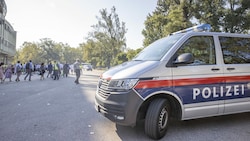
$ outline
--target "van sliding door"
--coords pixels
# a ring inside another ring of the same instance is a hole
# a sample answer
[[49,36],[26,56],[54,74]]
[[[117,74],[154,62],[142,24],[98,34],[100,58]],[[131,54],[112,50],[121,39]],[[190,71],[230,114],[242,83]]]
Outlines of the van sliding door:
[[221,37],[223,36],[219,37],[219,38],[222,50],[224,64],[225,84],[226,84],[224,89],[225,105],[225,110],[224,112],[228,114],[241,112],[250,111],[250,37],[246,38],[240,37]]

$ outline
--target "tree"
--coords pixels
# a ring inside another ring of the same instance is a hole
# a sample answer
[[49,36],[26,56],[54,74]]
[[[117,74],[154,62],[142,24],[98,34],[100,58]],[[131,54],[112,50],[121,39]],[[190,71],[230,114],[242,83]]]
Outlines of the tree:
[[72,52],[72,48],[68,45],[66,45],[68,44],[64,45],[62,49],[63,49],[61,61],[64,63],[66,62],[69,63],[73,63],[72,56],[73,56]]
[[36,43],[26,42],[24,42],[20,49],[17,52],[18,56],[15,57],[17,58],[15,58],[13,63],[17,63],[15,62],[20,61],[21,63],[25,63],[29,61],[30,60],[32,60],[34,64],[41,62],[43,59],[41,57],[42,52],[40,48],[38,47]]
[[58,60],[56,61],[60,60],[60,56],[59,54],[60,50],[58,49],[56,49],[56,43],[52,40],[48,38],[42,38],[44,39],[40,39],[41,44],[40,42],[39,45],[39,46],[43,52],[42,56],[48,63],[51,60]]
[[170,9],[169,13],[167,17],[168,21],[166,25],[164,27],[164,36],[170,35],[169,34],[179,30],[181,30],[192,25],[190,21],[187,19],[185,19],[183,8],[181,6],[175,5],[177,6],[172,6]]
[[228,7],[224,11],[225,14],[223,18],[223,31],[227,32],[236,33],[246,33],[249,31],[250,27],[250,5],[249,0],[229,0],[225,2]]
[[80,44],[80,47],[83,48],[83,61],[89,63],[93,64],[91,65],[95,67],[97,66],[97,62],[100,61],[101,57],[99,56],[101,56],[99,47],[98,47],[96,42],[90,39],[87,42],[87,43]]
[[143,34],[145,38],[143,42],[144,47],[157,40],[168,35],[169,34],[175,31],[186,28],[192,25],[190,21],[193,15],[193,0],[185,1],[187,0],[158,0],[156,10],[152,13],[154,14],[149,14],[145,22],[144,21],[145,27],[145,29],[143,29],[142,34]]
[[115,65],[122,64],[124,62],[128,61],[128,60],[127,56],[125,52],[122,52],[118,54],[115,59],[114,64]]
[[222,29],[220,29],[222,24],[224,12],[223,12],[225,8],[225,0],[214,0],[212,3],[211,0],[196,0],[195,6],[194,10],[197,12],[194,12],[195,18],[199,20],[200,23],[209,23],[212,27],[213,31],[219,31]]
[[143,45],[146,46],[158,39],[163,37],[167,35],[172,32],[187,28],[198,23],[207,23],[211,25],[213,31],[231,32],[232,33],[236,32],[239,33],[245,33],[249,32],[250,26],[250,5],[249,0],[213,0],[215,1],[207,0],[158,0],[156,8],[152,15],[150,13],[145,22],[145,28],[142,32],[145,38],[144,37]]
[[233,33],[237,32],[238,33],[245,33],[249,30],[250,26],[250,19],[249,21],[250,15],[250,5],[249,0],[214,0],[212,3],[211,0],[197,0],[195,4],[195,11],[198,11],[195,13],[195,17],[199,22],[200,23],[208,23],[212,26],[212,30],[215,31],[229,32]]
[[55,60],[60,62],[63,63],[67,62],[69,63],[73,63],[76,59],[80,59],[83,57],[81,57],[83,52],[80,47],[78,48],[73,48],[68,45],[69,44],[58,43],[48,38],[42,38],[44,39],[40,39],[40,43],[38,43],[38,44],[42,51],[42,53],[41,57],[47,62]]
[[125,27],[125,23],[124,22],[120,22],[118,15],[117,16],[116,11],[115,7],[111,7],[111,13],[108,13],[106,9],[104,9],[100,10],[101,18],[97,17],[99,21],[97,22],[99,23],[93,26],[94,30],[93,32],[88,35],[90,35],[88,40],[92,40],[96,43],[95,48],[100,49],[98,53],[101,53],[101,60],[105,61],[105,66],[109,67],[114,64],[115,57],[121,52],[125,50],[126,46],[126,41],[125,34],[127,30]]
[[55,60],[60,62],[61,63],[66,63],[64,62],[73,63],[77,58],[81,59],[82,57],[83,52],[81,47],[75,48],[70,47],[68,44],[58,43],[48,38],[42,38],[44,39],[40,39],[40,42],[34,43],[28,42],[24,42],[24,43],[21,48],[17,50],[17,53],[14,59],[14,62],[12,63],[16,63],[18,60],[24,63],[30,60],[32,60],[34,64],[49,63],[47,62]]
[[164,37],[164,26],[166,25],[167,21],[167,17],[162,14],[155,13],[154,12],[152,16],[150,13],[147,17],[147,19],[144,23],[145,27],[145,29],[143,29],[142,33],[144,36],[145,37],[143,41],[143,45],[144,47],[155,41],[160,38]]

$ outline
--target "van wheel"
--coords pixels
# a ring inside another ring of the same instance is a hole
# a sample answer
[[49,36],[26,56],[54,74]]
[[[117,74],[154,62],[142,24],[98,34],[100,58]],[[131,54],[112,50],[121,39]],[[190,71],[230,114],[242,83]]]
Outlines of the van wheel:
[[169,118],[170,112],[170,107],[167,100],[165,99],[155,99],[150,103],[145,119],[145,133],[151,138],[155,139],[159,139],[163,137],[166,133],[168,125]]

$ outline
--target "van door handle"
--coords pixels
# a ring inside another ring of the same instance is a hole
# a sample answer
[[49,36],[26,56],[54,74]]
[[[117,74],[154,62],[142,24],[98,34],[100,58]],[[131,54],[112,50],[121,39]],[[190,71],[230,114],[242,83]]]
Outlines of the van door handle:
[[231,70],[235,70],[235,68],[228,68],[226,69],[230,71]]
[[215,71],[219,71],[221,69],[217,68],[213,68],[210,70]]

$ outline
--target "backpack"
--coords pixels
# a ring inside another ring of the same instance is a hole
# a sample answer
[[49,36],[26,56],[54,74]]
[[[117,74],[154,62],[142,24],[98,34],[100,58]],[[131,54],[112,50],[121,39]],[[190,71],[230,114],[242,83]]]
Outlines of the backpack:
[[20,65],[17,65],[16,72],[21,72],[21,69]]
[[30,69],[30,63],[29,62],[27,63],[26,64],[25,68],[28,69]]

